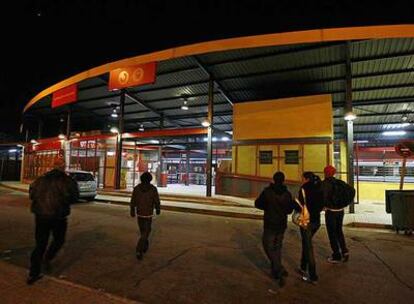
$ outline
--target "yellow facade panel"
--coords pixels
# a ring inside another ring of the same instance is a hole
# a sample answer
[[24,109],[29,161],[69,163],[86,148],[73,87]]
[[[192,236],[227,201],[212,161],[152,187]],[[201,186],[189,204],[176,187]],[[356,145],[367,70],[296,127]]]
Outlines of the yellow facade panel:
[[237,140],[274,139],[317,137],[332,137],[333,133],[332,108],[331,95],[316,95],[309,96],[254,102],[235,104],[233,110],[233,138]]
[[256,167],[256,146],[238,146],[237,151],[237,174],[250,175],[255,175]]

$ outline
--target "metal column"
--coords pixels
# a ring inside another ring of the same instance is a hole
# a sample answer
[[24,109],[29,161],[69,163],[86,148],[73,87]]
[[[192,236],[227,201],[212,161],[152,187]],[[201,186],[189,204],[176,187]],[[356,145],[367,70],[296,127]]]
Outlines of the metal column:
[[70,139],[71,125],[71,107],[69,106],[67,114],[67,118],[66,131],[66,139],[68,140]]
[[[162,139],[159,140],[158,155],[158,162],[157,179],[157,183],[158,187],[160,187],[164,186],[162,183],[161,179],[162,179],[163,164],[162,153]],[[160,126],[159,124],[160,129],[163,129],[164,127],[164,116],[165,115],[161,114],[160,119]],[[167,178],[167,184],[168,182],[168,176]],[[166,184],[165,186],[167,186]]]
[[189,177],[190,171],[190,154],[191,150],[190,150],[187,142],[186,153],[186,174],[185,185],[188,186],[189,186],[190,182],[190,175]]
[[[347,181],[349,185],[354,186],[354,156],[353,158],[354,150],[354,146],[353,139],[354,135],[353,126],[353,120],[346,120],[346,129],[347,151]],[[350,48],[350,42],[348,41],[345,46],[346,60],[346,79],[345,102],[345,114],[351,112],[353,107],[352,104],[352,73],[351,69]],[[349,207],[349,212],[354,214],[355,210],[354,202],[352,202]]]
[[206,195],[207,197],[211,197],[212,193],[212,136],[213,118],[214,106],[213,108],[214,100],[214,82],[212,78],[211,77],[209,82],[208,101],[208,114],[207,121],[209,122],[208,131],[207,150],[206,179]]
[[124,129],[124,118],[125,96],[125,90],[122,90],[122,92],[120,96],[120,112],[118,129],[117,140],[116,162],[115,175],[115,189],[120,189],[121,176],[122,162],[122,136]]

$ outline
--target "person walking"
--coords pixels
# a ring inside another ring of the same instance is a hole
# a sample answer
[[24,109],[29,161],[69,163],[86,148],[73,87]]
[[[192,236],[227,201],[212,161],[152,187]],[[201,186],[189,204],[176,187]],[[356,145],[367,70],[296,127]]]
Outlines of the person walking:
[[282,287],[285,285],[285,278],[288,274],[281,261],[281,253],[284,234],[287,227],[287,215],[293,211],[294,205],[291,194],[284,184],[285,177],[282,172],[276,172],[273,177],[273,183],[266,187],[255,201],[255,207],[259,209],[264,210],[262,244],[266,254],[271,263],[271,273],[274,278],[279,281],[279,286]]
[[339,196],[334,193],[337,191],[338,180],[334,176],[336,172],[336,168],[330,165],[324,168],[324,172],[325,178],[322,183],[322,187],[325,213],[325,222],[332,252],[332,256],[328,257],[328,262],[334,264],[348,261],[349,257],[349,253],[344,236],[343,231],[344,207],[340,206],[337,201]]
[[[70,205],[78,201],[79,195],[78,187],[76,182],[64,172],[65,168],[65,163],[63,159],[59,158],[54,161],[54,169],[48,172],[34,181],[30,186],[29,191],[29,196],[32,201],[31,207],[31,211],[35,216],[35,237],[36,245],[31,255],[30,264],[30,271],[27,280],[27,284],[32,284],[42,277],[41,271],[42,261],[48,269],[50,263],[64,244],[67,227],[67,218],[70,214]],[[47,249],[50,233],[53,235],[53,240]]]
[[153,212],[155,208],[156,214],[160,215],[160,201],[158,192],[156,187],[151,184],[152,176],[149,172],[144,172],[140,177],[141,183],[134,188],[130,203],[130,216],[134,218],[137,214],[137,220],[140,233],[140,237],[138,240],[136,248],[136,256],[140,261],[143,257],[143,254],[149,249],[149,241],[148,239],[151,231]]
[[320,213],[323,208],[323,195],[321,185],[321,179],[312,172],[304,172],[302,177],[303,179],[303,183],[299,191],[298,198],[303,207],[305,204],[309,212],[310,218],[309,224],[305,227],[300,227],[301,238],[302,242],[302,252],[299,272],[302,276],[302,280],[314,284],[318,281],[318,276],[316,272],[316,266],[313,249],[313,237],[320,227]]

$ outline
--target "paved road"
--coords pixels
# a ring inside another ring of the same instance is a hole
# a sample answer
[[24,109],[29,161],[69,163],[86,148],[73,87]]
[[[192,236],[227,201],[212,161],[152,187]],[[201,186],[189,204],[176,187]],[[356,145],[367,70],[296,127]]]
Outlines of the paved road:
[[[316,256],[320,278],[318,286],[308,285],[300,281],[293,271],[299,262],[300,249],[297,227],[291,226],[286,233],[284,247],[284,263],[290,273],[285,289],[279,290],[276,283],[270,278],[268,264],[260,245],[261,221],[220,217],[165,211],[154,220],[150,250],[142,261],[136,261],[134,253],[137,232],[135,220],[130,218],[127,207],[89,203],[75,205],[70,220],[67,241],[64,249],[56,260],[51,275],[89,288],[100,289],[118,296],[147,303],[348,303],[409,303],[414,295],[414,238],[379,230],[346,229],[351,255],[350,263],[341,265],[329,265],[324,258],[330,254],[324,227],[315,237]],[[33,245],[33,219],[28,210],[29,202],[26,195],[0,188],[0,258],[10,264],[27,267],[29,255]]]

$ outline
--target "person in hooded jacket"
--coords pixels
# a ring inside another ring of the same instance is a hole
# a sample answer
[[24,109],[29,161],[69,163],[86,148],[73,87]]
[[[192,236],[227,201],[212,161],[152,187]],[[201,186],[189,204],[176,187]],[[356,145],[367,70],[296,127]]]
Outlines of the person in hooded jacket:
[[313,250],[312,239],[314,235],[320,227],[320,214],[324,206],[323,201],[323,194],[321,185],[322,183],[320,178],[312,172],[303,172],[303,183],[299,191],[299,201],[302,205],[302,206],[306,204],[310,217],[309,223],[306,228],[300,226],[300,230],[302,242],[302,253],[299,271],[302,276],[302,280],[314,284],[319,280],[316,271],[316,265]]
[[158,192],[156,187],[151,184],[152,176],[149,172],[144,172],[140,177],[141,183],[134,188],[130,203],[130,213],[131,217],[135,217],[137,215],[138,226],[141,234],[136,247],[136,256],[138,259],[142,259],[144,253],[148,250],[149,244],[149,240],[148,240],[151,230],[153,213],[155,208],[157,216],[160,214],[160,201]]
[[264,189],[260,195],[255,201],[255,207],[264,211],[263,231],[262,242],[265,252],[271,263],[271,272],[273,277],[277,280],[279,280],[279,284],[282,288],[285,283],[285,278],[288,274],[282,264],[281,257],[281,252],[284,235],[284,233],[287,227],[287,215],[293,211],[294,205],[291,194],[284,184],[285,177],[282,172],[276,172],[273,177],[274,182]]
[[[42,277],[41,272],[42,261],[49,269],[51,260],[55,257],[65,242],[65,237],[67,229],[67,218],[70,214],[70,205],[76,202],[79,197],[79,191],[76,181],[74,180],[64,172],[65,168],[65,163],[62,158],[58,158],[53,162],[54,169],[50,171],[38,178],[30,185],[29,192],[29,196],[32,201],[31,207],[31,211],[35,216],[35,234],[36,246],[31,255],[31,261],[29,277],[27,279],[27,284],[32,284]],[[53,240],[47,249],[49,237],[52,232]]]

